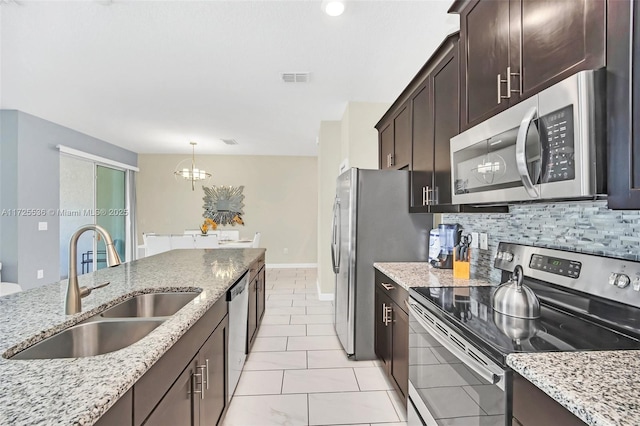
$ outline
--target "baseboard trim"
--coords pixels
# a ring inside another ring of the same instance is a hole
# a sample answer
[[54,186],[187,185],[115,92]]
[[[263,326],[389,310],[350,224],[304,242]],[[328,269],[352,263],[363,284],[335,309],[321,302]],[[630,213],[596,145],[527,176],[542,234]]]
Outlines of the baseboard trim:
[[318,279],[316,281],[318,296],[319,300],[324,301],[333,301],[335,296],[334,293],[322,293],[320,287],[320,283]]
[[270,263],[266,264],[266,269],[285,269],[306,268],[317,268],[317,263],[291,263],[277,264]]

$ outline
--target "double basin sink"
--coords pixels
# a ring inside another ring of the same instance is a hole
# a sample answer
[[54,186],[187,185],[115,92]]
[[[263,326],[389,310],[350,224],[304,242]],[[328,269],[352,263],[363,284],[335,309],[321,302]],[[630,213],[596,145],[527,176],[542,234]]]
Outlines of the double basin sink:
[[87,357],[108,353],[124,348],[138,341],[144,337],[196,297],[200,293],[194,292],[156,293],[138,295],[124,301],[76,325],[62,331],[16,354],[10,358],[16,360]]

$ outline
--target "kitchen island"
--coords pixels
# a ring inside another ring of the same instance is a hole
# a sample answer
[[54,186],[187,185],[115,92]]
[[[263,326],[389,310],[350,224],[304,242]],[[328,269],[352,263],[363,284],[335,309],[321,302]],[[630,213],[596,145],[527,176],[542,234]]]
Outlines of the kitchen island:
[[[69,316],[65,315],[65,299],[67,280],[24,292],[0,298],[0,425],[92,425],[110,408],[206,313],[248,269],[258,259],[264,255],[264,249],[229,249],[225,250],[175,250],[81,276],[78,283],[82,286],[93,287],[108,281],[108,287],[93,291],[88,297],[82,299],[82,312]],[[135,295],[147,293],[197,291],[199,295],[141,340],[123,349],[102,355],[81,358],[18,360],[6,359],[19,351],[101,312]]]

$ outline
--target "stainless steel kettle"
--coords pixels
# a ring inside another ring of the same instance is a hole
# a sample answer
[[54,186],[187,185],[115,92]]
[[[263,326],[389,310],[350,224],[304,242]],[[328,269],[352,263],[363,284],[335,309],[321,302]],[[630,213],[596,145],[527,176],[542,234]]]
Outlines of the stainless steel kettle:
[[493,294],[492,299],[492,304],[493,310],[501,314],[517,318],[528,319],[535,319],[540,317],[540,306],[538,298],[532,290],[527,286],[523,284],[523,268],[518,264],[514,269],[510,279],[507,282],[500,285]]

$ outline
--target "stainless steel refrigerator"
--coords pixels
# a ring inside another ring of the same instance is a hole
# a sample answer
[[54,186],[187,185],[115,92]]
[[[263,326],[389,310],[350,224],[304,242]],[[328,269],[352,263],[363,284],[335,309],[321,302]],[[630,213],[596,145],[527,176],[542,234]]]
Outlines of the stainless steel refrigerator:
[[333,213],[332,258],[335,277],[335,311],[334,324],[336,332],[348,356],[358,360],[376,359],[374,348],[374,262],[428,261],[428,237],[433,222],[431,214],[409,214],[409,171],[368,170],[353,168],[341,174],[337,179],[337,188]]

